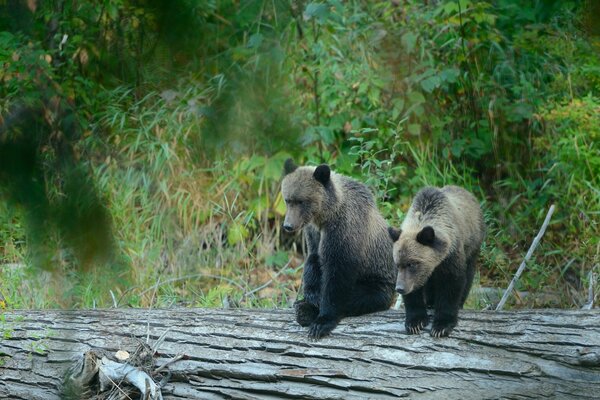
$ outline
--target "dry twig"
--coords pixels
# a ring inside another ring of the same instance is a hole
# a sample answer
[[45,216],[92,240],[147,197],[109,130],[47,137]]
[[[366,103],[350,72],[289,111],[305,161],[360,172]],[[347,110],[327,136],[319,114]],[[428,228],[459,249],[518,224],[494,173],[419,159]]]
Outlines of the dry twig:
[[587,303],[582,306],[582,309],[586,310],[590,310],[593,308],[594,302],[594,285],[595,275],[593,271],[597,266],[597,265],[589,271],[588,278],[589,282],[588,291],[588,299]]
[[525,257],[514,276],[509,285],[505,291],[501,299],[496,308],[496,311],[500,311],[503,307],[513,289],[516,282],[520,277],[526,266],[527,261],[529,261],[534,251],[537,247],[541,239],[545,232],[555,208],[552,204],[539,231],[537,235],[534,239]]

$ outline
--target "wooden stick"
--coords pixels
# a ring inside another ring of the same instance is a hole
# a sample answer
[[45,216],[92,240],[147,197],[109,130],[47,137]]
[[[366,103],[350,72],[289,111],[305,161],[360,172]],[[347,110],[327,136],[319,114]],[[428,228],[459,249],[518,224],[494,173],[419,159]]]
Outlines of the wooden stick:
[[596,266],[597,268],[597,263],[590,271],[588,275],[589,284],[588,285],[588,302],[582,306],[582,309],[586,310],[590,310],[593,308],[594,302],[594,288],[593,286],[595,277],[594,270]]
[[[254,289],[243,294],[243,298],[247,297],[257,292],[258,292],[267,287],[277,279],[288,267],[290,263],[290,261],[287,262],[285,266],[280,269],[274,276],[265,283]],[[301,267],[299,267],[295,269],[297,270]]]
[[166,368],[170,365],[186,357],[186,355],[184,354],[178,354],[169,360],[159,367],[154,371],[152,372],[155,374],[160,372]]
[[542,226],[533,241],[524,259],[520,265],[515,275],[508,286],[496,308],[496,311],[500,311],[503,307],[508,298],[512,291],[516,282],[519,278],[524,270],[527,262],[531,257],[534,251],[538,245],[541,239],[545,232],[555,208],[554,203],[550,208],[547,214]]

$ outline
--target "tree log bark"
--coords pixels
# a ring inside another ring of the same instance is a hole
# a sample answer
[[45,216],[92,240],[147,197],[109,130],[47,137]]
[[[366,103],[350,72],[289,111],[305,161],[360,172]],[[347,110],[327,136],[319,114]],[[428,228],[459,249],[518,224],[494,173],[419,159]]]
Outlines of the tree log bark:
[[158,349],[157,366],[182,353],[186,357],[168,366],[172,375],[162,390],[165,399],[275,399],[288,398],[311,399],[381,399],[398,397],[460,399],[507,398],[600,398],[600,315],[599,311],[547,310],[508,312],[461,312],[458,327],[449,338],[434,339],[426,332],[416,335],[406,335],[404,328],[404,313],[391,311],[343,320],[330,336],[316,342],[308,341],[306,330],[295,323],[291,310],[237,309],[180,309],[164,310],[117,309],[113,310],[49,311],[10,311],[0,318],[0,399],[59,399],[64,373],[76,357],[91,349],[113,352],[131,348],[133,341],[155,341],[168,330]]

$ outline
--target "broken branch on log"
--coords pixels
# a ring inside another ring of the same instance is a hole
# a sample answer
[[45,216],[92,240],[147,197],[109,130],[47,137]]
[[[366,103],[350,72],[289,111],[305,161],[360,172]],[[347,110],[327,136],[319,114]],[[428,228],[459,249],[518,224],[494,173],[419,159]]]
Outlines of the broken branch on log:
[[108,359],[107,356],[98,361],[100,387],[100,391],[103,392],[114,386],[119,387],[122,382],[126,382],[136,387],[142,394],[143,400],[163,400],[160,388],[147,373],[129,364],[118,363]]

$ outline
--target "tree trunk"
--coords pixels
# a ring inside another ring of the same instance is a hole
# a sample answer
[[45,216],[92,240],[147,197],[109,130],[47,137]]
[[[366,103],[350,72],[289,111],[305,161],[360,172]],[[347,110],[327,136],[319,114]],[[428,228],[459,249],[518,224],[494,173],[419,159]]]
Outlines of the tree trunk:
[[154,343],[166,332],[156,357],[156,365],[162,365],[179,353],[186,357],[169,365],[171,376],[161,391],[165,399],[275,399],[288,398],[311,399],[377,399],[401,397],[459,399],[508,398],[598,398],[600,394],[600,315],[597,311],[549,310],[510,312],[461,312],[458,328],[448,338],[434,339],[426,332],[416,335],[406,335],[404,328],[404,315],[396,310],[343,320],[330,337],[314,342],[307,340],[307,330],[296,325],[291,310],[237,309],[183,309],[165,310],[118,309],[112,310],[58,311],[10,311],[0,318],[0,399],[57,399],[61,397],[61,384],[72,359],[91,349],[114,353],[119,349],[131,350],[136,341]]

